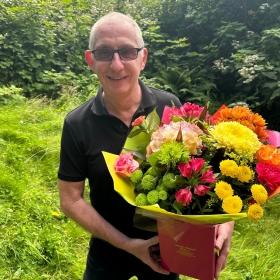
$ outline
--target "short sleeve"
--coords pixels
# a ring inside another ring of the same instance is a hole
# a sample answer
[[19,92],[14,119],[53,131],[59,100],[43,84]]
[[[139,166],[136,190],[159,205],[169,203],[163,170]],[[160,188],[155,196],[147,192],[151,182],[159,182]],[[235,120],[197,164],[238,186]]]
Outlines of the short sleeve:
[[58,173],[58,178],[62,180],[75,182],[82,181],[87,177],[87,167],[86,160],[83,149],[83,144],[81,140],[75,133],[74,129],[70,126],[66,119],[64,122],[62,133],[61,142],[60,159],[60,163]]

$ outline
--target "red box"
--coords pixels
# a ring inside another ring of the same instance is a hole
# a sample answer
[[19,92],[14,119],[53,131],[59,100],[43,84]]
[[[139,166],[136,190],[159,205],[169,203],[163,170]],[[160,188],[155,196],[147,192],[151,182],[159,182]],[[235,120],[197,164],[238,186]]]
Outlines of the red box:
[[215,245],[217,225],[196,225],[169,219],[159,219],[157,222],[162,266],[172,272],[195,278],[201,280],[214,280],[215,267],[217,255],[214,247]]

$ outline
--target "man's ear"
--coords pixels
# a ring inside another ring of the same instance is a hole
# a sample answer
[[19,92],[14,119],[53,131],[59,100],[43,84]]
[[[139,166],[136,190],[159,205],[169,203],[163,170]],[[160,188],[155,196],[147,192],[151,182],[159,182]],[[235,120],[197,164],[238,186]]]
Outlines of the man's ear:
[[141,70],[144,70],[147,60],[148,54],[148,50],[145,48],[143,48],[143,54],[142,61]]
[[92,54],[90,50],[86,50],[85,53],[85,57],[88,65],[93,72],[94,72],[94,61],[92,57]]

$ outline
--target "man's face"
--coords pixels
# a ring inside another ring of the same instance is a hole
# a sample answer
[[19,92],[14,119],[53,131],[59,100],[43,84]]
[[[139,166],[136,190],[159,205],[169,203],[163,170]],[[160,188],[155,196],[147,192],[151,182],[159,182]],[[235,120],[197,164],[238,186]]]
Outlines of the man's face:
[[[147,51],[145,48],[138,53],[138,57],[134,60],[126,61],[121,60],[119,54],[115,53],[111,61],[97,61],[91,53],[86,53],[86,58],[90,67],[97,75],[101,83],[105,93],[105,95],[117,96],[128,95],[138,88],[138,80],[141,70],[143,70],[147,59]],[[137,48],[142,47],[137,44],[136,33],[134,27],[125,22],[121,24],[104,24],[103,26],[99,27],[96,33],[96,44],[95,49],[110,48],[108,49]]]

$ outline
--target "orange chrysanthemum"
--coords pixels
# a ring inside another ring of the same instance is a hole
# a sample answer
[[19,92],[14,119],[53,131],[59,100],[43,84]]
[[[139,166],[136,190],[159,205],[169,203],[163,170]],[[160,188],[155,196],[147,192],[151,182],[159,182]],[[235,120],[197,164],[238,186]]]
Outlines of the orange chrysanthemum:
[[272,164],[278,166],[280,169],[280,149],[277,148],[277,147],[267,144],[269,145],[262,145],[260,149],[258,150],[257,155],[257,162],[264,162]]
[[220,116],[215,120],[215,124],[217,124],[221,122],[225,122],[236,121],[252,130],[258,137],[260,141],[264,142],[264,141],[268,139],[268,135],[266,132],[266,124],[264,119],[259,114],[255,113],[254,113],[248,108],[240,106],[236,106],[238,107],[230,108],[225,108],[220,111]]

